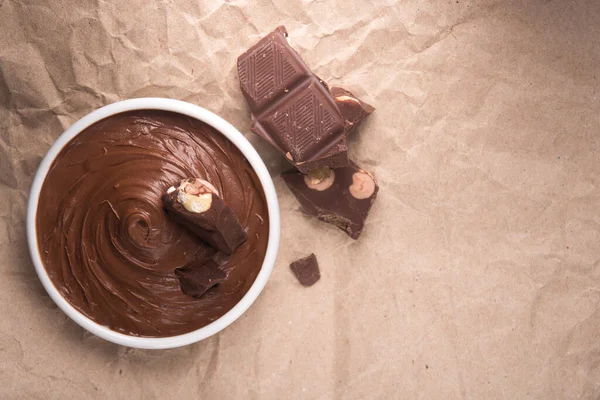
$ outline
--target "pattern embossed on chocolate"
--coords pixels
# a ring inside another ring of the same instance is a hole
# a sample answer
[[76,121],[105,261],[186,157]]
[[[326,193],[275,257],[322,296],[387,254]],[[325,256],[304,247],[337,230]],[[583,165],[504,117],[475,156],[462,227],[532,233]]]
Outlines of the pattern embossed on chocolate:
[[296,277],[300,284],[304,286],[311,286],[315,284],[320,278],[320,272],[318,263],[315,254],[311,253],[310,255],[295,261],[290,264],[290,267],[293,273]]
[[265,139],[283,154],[301,171],[305,173],[322,166],[339,167],[348,165],[347,148],[345,134],[346,125],[345,120],[326,84],[309,69],[300,56],[288,43],[286,29],[281,25],[263,38],[238,58],[237,64],[240,87],[252,113],[251,127],[254,132]]
[[[179,114],[152,110],[117,114],[93,125],[82,132],[66,145],[54,162],[42,187],[37,213],[37,238],[44,265],[53,284],[69,303],[89,318],[118,332],[138,336],[161,337],[178,335],[198,329],[217,319],[233,308],[250,288],[261,268],[268,243],[268,211],[260,181],[244,156],[228,139],[207,124]],[[248,239],[219,265],[227,277],[198,299],[184,294],[174,271],[199,261],[211,258],[217,250],[167,216],[160,198],[173,184],[192,176],[210,182],[219,196],[233,210]]]

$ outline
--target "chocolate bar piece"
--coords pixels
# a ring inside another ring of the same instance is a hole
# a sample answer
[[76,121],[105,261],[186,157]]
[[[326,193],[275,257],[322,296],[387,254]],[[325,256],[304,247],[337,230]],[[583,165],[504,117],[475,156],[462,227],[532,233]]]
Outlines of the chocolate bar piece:
[[182,292],[193,297],[198,298],[205,294],[210,288],[222,282],[226,279],[227,275],[223,270],[219,269],[216,263],[210,259],[205,262],[193,262],[183,267],[175,269],[174,272],[179,281]]
[[346,130],[347,134],[354,132],[361,122],[369,116],[375,109],[374,107],[360,100],[350,92],[340,87],[333,87],[329,90],[346,122],[347,127]]
[[318,263],[316,257],[313,253],[308,256],[293,262],[289,265],[292,271],[300,283],[304,286],[311,286],[315,283],[320,279],[320,272]]
[[349,166],[335,169],[322,168],[312,171],[307,176],[295,171],[282,174],[283,179],[298,200],[304,213],[316,217],[320,220],[334,225],[346,232],[352,238],[357,240],[363,229],[365,221],[378,192],[378,184],[371,174],[361,169],[355,164],[351,162]]
[[251,129],[269,142],[288,158],[288,160],[300,170],[306,172],[321,166],[336,167],[348,165],[347,152],[344,137],[345,121],[326,85],[315,75],[309,69],[300,57],[287,42],[287,32],[284,27],[279,27],[239,57],[237,63],[241,89],[252,112]]
[[170,218],[184,226],[201,239],[220,251],[229,255],[247,239],[247,234],[242,228],[234,212],[220,197],[217,191],[209,182],[197,178],[183,179],[178,186],[172,186],[161,198]]
[[239,57],[237,61],[238,74],[242,92],[252,112],[258,113],[271,105],[276,99],[289,92],[291,88],[313,75],[309,69],[300,57],[287,42],[287,32],[284,26],[280,26],[263,38],[256,44]]

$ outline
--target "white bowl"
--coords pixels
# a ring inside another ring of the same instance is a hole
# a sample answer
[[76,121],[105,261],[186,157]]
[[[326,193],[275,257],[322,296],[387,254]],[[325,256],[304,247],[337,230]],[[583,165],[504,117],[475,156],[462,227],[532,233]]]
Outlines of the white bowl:
[[[202,340],[222,330],[242,315],[256,299],[264,287],[272,271],[278,250],[280,235],[280,219],[278,202],[274,186],[268,170],[259,155],[245,137],[232,125],[217,115],[201,107],[183,101],[161,98],[140,98],[116,102],[94,111],[77,121],[61,135],[51,147],[42,161],[34,178],[28,203],[27,218],[27,236],[30,253],[37,273],[45,289],[56,304],[75,322],[92,333],[108,341],[125,346],[148,349],[161,349],[178,347]],[[37,242],[36,217],[40,192],[50,167],[56,157],[67,143],[86,128],[99,121],[113,115],[128,111],[143,109],[154,109],[174,112],[186,115],[209,124],[230,140],[244,155],[255,171],[262,185],[267,202],[269,217],[269,235],[266,253],[260,272],[247,293],[231,310],[210,324],[191,332],[177,336],[156,338],[131,336],[116,332],[89,319],[66,301],[51,281],[43,264]]]

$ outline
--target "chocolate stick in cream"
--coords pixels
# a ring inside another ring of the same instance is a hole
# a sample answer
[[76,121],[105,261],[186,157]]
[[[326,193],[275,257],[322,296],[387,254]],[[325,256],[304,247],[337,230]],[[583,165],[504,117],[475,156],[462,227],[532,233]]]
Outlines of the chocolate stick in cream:
[[213,185],[206,181],[198,178],[183,179],[178,186],[171,186],[163,196],[162,200],[170,218],[184,226],[201,239],[223,253],[230,255],[247,239],[247,235],[242,228],[234,212],[219,196]]

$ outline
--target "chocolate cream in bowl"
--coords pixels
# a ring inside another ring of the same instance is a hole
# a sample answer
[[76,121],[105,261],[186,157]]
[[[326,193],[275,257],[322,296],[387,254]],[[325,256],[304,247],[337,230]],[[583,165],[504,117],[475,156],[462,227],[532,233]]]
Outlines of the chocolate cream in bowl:
[[[203,327],[226,313],[239,301],[250,288],[261,268],[268,241],[268,215],[267,206],[259,179],[241,152],[225,137],[207,124],[180,114],[151,110],[118,114],[92,125],[69,142],[56,158],[43,184],[37,211],[37,239],[44,265],[54,285],[69,303],[92,320],[115,331],[136,336],[163,337],[183,334]],[[248,240],[230,256],[220,254],[168,218],[163,209],[160,196],[171,186],[188,177],[199,177],[212,183],[231,207],[248,235]],[[183,294],[173,270],[193,260],[213,256],[228,274],[227,279],[198,299]]]

